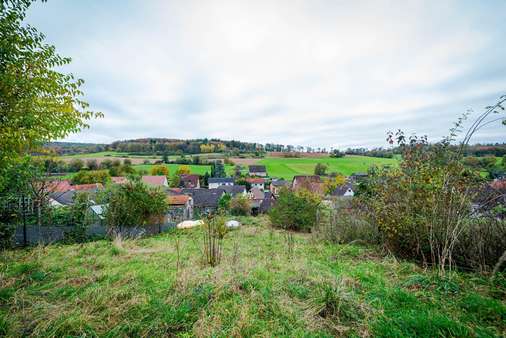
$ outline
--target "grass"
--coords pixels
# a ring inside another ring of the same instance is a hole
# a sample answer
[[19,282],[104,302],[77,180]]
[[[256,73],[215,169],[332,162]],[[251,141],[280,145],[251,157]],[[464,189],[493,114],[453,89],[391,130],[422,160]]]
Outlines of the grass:
[[[288,252],[286,236],[283,232],[269,228],[267,218],[243,218],[244,227],[226,234],[222,263],[214,269],[204,265],[201,258],[202,236],[200,229],[168,233],[145,239],[114,241],[103,240],[79,245],[55,245],[3,252],[0,257],[0,333],[9,337],[26,336],[96,336],[113,337],[142,336],[217,337],[240,336],[327,337],[337,336],[418,337],[492,337],[506,335],[506,276],[491,281],[475,274],[456,273],[444,279],[413,264],[396,260],[376,248],[351,245],[332,245],[313,240],[310,234],[293,234],[293,251]],[[176,241],[179,237],[180,265],[177,271]]]
[[342,174],[348,176],[356,172],[367,172],[368,168],[374,165],[396,165],[399,161],[395,159],[379,158],[363,156],[346,156],[342,158],[323,157],[319,158],[264,158],[258,162],[265,165],[269,175],[273,177],[278,177],[290,180],[296,175],[313,175],[315,167],[317,163],[322,163],[328,166],[327,172],[337,172]]
[[[204,176],[207,171],[211,175],[211,165],[188,165],[190,169],[190,173]],[[133,165],[132,167],[137,171],[141,171],[145,170],[149,174],[151,169],[154,165],[147,165],[141,164],[143,165]],[[169,175],[173,175],[178,169],[182,165],[176,164],[164,164],[169,170]],[[225,165],[225,170],[228,175],[232,175],[234,166],[230,165]]]

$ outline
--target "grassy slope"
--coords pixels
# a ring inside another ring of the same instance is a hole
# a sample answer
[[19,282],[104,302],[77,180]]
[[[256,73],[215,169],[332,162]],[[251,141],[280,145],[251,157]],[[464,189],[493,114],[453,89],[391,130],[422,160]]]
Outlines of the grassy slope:
[[366,172],[369,167],[375,164],[380,165],[388,164],[393,165],[397,164],[397,160],[362,156],[346,156],[342,158],[332,158],[328,157],[316,158],[265,158],[260,161],[260,163],[265,165],[270,176],[278,177],[282,177],[286,179],[292,179],[294,175],[306,175],[314,173],[314,168],[317,163],[322,163],[328,166],[327,172],[338,172],[346,175],[350,175],[355,172]]
[[373,249],[358,246],[330,245],[311,240],[308,234],[295,234],[294,256],[288,254],[285,236],[282,232],[268,229],[261,218],[245,220],[248,225],[227,235],[224,241],[224,256],[221,264],[214,269],[201,264],[200,245],[202,237],[198,229],[180,232],[180,270],[176,273],[176,232],[134,241],[125,241],[122,245],[101,241],[78,245],[56,245],[25,250],[8,251],[0,255],[0,332],[10,336],[160,336],[165,335],[194,336],[375,336],[380,337],[497,336],[506,334],[506,280],[504,276],[492,283],[475,274],[456,274],[450,279],[440,279],[410,263],[400,262]]

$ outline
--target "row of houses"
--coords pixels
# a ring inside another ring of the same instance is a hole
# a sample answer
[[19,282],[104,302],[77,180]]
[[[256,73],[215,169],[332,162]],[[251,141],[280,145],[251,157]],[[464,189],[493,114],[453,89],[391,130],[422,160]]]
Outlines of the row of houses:
[[[208,178],[208,188],[200,187],[200,175],[190,174],[180,175],[180,184],[178,188],[170,188],[169,183],[166,176],[144,175],[140,180],[149,186],[161,188],[167,195],[167,202],[169,206],[167,214],[167,221],[174,222],[191,219],[198,218],[205,214],[215,212],[218,208],[220,199],[227,193],[231,196],[242,195],[249,199],[253,215],[254,214],[267,212],[273,205],[282,188],[289,188],[293,190],[306,189],[322,196],[324,195],[324,183],[318,175],[307,175],[295,176],[291,182],[281,179],[268,180],[265,166],[252,164],[249,168],[250,177],[243,179],[248,184],[249,190],[245,185],[237,184],[235,179],[231,177],[215,178]],[[101,183],[91,184],[71,185],[69,180],[54,181],[51,186],[50,204],[55,207],[72,205],[76,192],[85,191],[92,194],[105,188]],[[340,197],[350,197],[354,196],[352,179],[346,185],[336,188],[332,195]],[[112,177],[110,181],[114,184],[126,184],[129,180],[125,177]],[[100,206],[94,209],[103,211],[105,206]]]

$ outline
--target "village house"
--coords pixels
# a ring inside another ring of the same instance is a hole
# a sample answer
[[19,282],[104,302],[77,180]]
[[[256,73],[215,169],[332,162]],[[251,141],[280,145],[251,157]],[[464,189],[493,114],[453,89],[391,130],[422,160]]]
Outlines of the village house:
[[282,179],[276,179],[278,180],[273,180],[270,184],[270,190],[274,196],[278,196],[281,189],[281,188],[286,187],[288,188],[290,185],[291,184],[287,181]]
[[247,193],[246,187],[243,185],[234,185],[232,186],[220,186],[220,189],[223,189],[225,192],[233,197],[234,196],[242,194],[242,195],[246,195]]
[[218,208],[220,199],[226,192],[222,189],[209,189],[195,188],[193,189],[183,189],[182,193],[189,196],[193,198],[193,212],[194,216],[198,218],[211,213],[215,213]]
[[267,175],[266,167],[263,165],[250,165],[249,168],[249,175],[253,176],[266,177]]
[[141,181],[148,185],[148,186],[157,187],[168,187],[168,181],[166,176],[159,176],[145,175],[147,176],[142,176]]
[[193,198],[187,195],[182,194],[180,195],[169,195],[166,200],[168,205],[167,220],[168,222],[172,222],[179,223],[185,220],[189,220],[193,218]]
[[184,188],[200,188],[199,175],[191,174],[182,174],[180,177],[180,186]]
[[264,192],[263,190],[256,188],[252,188],[248,194],[251,201],[251,210],[253,215],[256,215],[260,213],[265,213],[271,208],[273,195],[270,191]]
[[248,177],[250,178],[246,178],[246,180],[251,186],[251,188],[257,188],[263,190],[265,189],[265,179],[261,178]]
[[307,190],[315,194],[320,195],[324,195],[324,187],[322,182],[320,176],[316,175],[308,175],[304,176],[294,176],[291,188],[295,191],[303,189]]
[[337,197],[352,197],[354,196],[354,192],[352,184],[348,183],[341,186],[335,187],[337,188],[332,191],[331,195]]
[[234,184],[234,179],[230,177],[226,177],[222,178],[213,177],[208,179],[208,183],[209,189],[213,189],[218,188],[224,186],[233,186]]

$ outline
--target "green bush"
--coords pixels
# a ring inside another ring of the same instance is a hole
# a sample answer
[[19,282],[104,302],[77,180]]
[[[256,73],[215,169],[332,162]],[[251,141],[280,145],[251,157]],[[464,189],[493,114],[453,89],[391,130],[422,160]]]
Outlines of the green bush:
[[294,192],[286,188],[281,189],[281,190],[274,206],[269,213],[269,216],[273,226],[289,230],[304,231],[309,232],[315,226],[317,219],[317,211],[321,202],[320,198],[316,195],[304,189]]
[[251,212],[251,207],[249,199],[245,196],[239,194],[235,196],[230,200],[230,213],[235,216],[246,216],[250,214]]
[[105,214],[105,219],[108,226],[112,228],[118,228],[156,224],[161,223],[163,217],[167,211],[166,196],[164,192],[157,188],[151,188],[139,181],[132,181],[127,184],[118,186],[113,186],[108,193],[105,201],[108,205]]
[[90,170],[88,171],[80,171],[73,176],[72,181],[73,184],[85,184],[100,183],[105,184],[110,181],[110,173],[106,170]]

